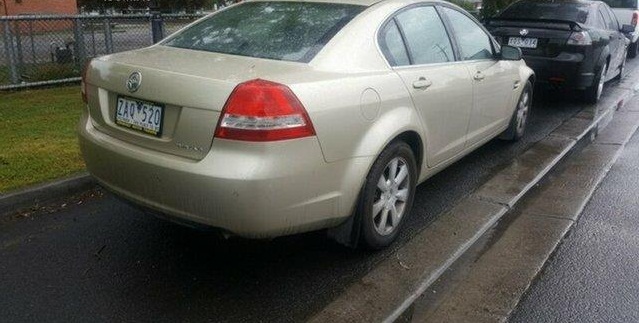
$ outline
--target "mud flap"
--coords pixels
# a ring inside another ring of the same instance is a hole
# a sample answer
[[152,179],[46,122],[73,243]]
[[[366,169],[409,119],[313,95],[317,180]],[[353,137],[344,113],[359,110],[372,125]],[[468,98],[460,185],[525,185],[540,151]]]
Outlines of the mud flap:
[[331,239],[340,244],[353,249],[357,248],[360,234],[360,226],[354,223],[360,223],[359,218],[359,212],[357,212],[351,216],[343,223],[336,227],[331,228],[327,230],[327,237]]

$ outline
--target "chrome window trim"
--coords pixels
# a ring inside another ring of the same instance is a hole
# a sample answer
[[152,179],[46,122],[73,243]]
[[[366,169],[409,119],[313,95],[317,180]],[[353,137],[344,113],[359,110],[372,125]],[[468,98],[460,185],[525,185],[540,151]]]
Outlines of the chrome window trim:
[[[454,6],[445,3],[425,1],[410,4],[400,8],[385,17],[382,23],[377,26],[374,39],[376,48],[378,53],[383,59],[387,68],[391,70],[406,70],[430,67],[436,67],[446,65],[456,65],[460,63],[473,63],[495,61],[497,58],[490,58],[470,60],[461,60],[460,53],[455,36],[449,33],[453,32],[448,24],[447,17],[441,13],[439,7],[447,7],[453,10],[459,11],[464,15],[468,16],[465,12],[461,11]],[[436,63],[418,64],[413,64],[398,66],[392,66],[381,48],[380,40],[380,34],[384,27],[400,13],[413,7],[419,7],[421,6],[433,6],[436,10],[448,34],[455,57],[454,61]],[[501,45],[497,43],[490,33],[486,30],[484,26],[479,23],[477,24],[489,38],[490,41],[493,48],[493,54],[496,55],[500,52]],[[470,20],[476,20],[474,17]]]
[[[457,62],[459,58],[459,53],[455,41],[451,37],[451,35],[442,16],[437,7],[441,4],[438,2],[425,1],[423,2],[411,3],[396,10],[385,17],[382,23],[377,26],[374,37],[375,41],[375,46],[377,47],[377,51],[381,56],[389,69],[393,70],[400,67],[421,66],[425,66],[445,64],[449,64]],[[403,11],[416,7],[422,7],[424,6],[432,6],[436,11],[448,35],[455,59],[454,61],[439,63],[433,63],[414,65],[392,66],[381,48],[380,39],[380,34],[384,27],[400,13]]]

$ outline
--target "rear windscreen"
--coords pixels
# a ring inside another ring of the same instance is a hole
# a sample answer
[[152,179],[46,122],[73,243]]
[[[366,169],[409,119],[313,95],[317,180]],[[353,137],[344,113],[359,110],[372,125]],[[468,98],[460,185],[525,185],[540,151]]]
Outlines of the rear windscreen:
[[602,0],[612,8],[626,8],[637,9],[637,0]]
[[572,21],[580,23],[585,23],[587,20],[589,9],[589,5],[577,2],[565,2],[560,1],[556,2],[519,2],[510,6],[499,15],[500,18],[517,19],[530,19],[563,20]]
[[356,5],[301,2],[248,2],[226,9],[188,28],[164,42],[163,45],[182,48],[254,57],[301,62],[309,62],[338,31],[366,7]]

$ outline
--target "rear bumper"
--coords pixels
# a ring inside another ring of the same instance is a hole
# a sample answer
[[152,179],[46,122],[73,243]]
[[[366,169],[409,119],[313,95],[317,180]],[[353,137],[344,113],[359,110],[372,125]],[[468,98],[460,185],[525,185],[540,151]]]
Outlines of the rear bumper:
[[318,141],[316,137],[265,144],[245,144],[239,145],[235,142],[215,139],[211,150],[202,161],[194,161],[142,148],[116,139],[96,130],[85,112],[78,129],[81,150],[89,172],[104,186],[127,200],[180,220],[219,228],[236,235],[249,238],[266,238],[292,234],[335,226],[351,214],[359,189],[372,160],[367,157],[332,163],[325,163]]
[[524,59],[528,66],[534,70],[536,75],[536,83],[560,87],[570,89],[584,89],[592,85],[595,77],[594,68],[594,64],[585,59],[584,54],[578,53],[561,53],[560,55],[550,58],[546,57],[524,56]]

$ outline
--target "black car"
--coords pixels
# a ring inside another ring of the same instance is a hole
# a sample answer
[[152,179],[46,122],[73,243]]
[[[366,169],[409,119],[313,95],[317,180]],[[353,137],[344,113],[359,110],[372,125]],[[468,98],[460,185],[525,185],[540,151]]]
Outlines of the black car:
[[634,26],[626,25],[621,26],[609,6],[600,1],[566,0],[555,1],[545,0],[524,0],[512,4],[496,17],[485,20],[486,26],[500,43],[521,48],[526,62],[536,73],[537,83],[565,88],[583,90],[586,101],[597,102],[601,94],[604,82],[616,77],[621,77],[625,63],[625,59],[629,42],[625,34],[634,30]]

